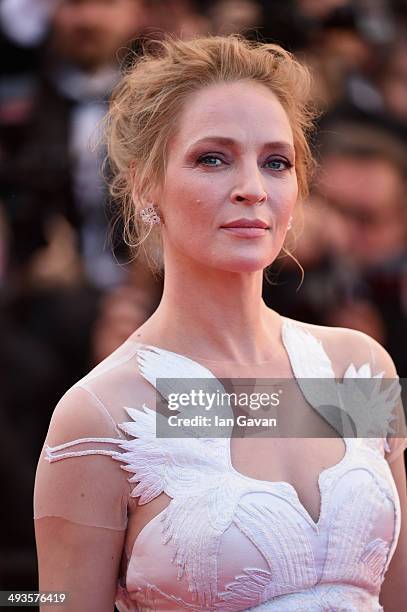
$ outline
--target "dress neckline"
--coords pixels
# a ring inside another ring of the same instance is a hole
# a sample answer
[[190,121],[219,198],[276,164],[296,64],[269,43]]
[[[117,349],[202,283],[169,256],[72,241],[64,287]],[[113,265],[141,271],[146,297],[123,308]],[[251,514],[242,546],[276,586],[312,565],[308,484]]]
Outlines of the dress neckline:
[[[335,379],[331,362],[321,343],[307,328],[303,328],[291,320],[281,316],[280,338],[288,358],[294,379],[298,381],[301,376],[307,377],[311,375],[317,378],[323,372],[325,376]],[[352,440],[342,437],[344,449],[342,458],[334,464],[322,470],[317,477],[317,486],[319,494],[319,512],[318,519],[314,520],[309,512],[300,499],[296,487],[288,481],[278,481],[258,479],[242,473],[233,466],[231,452],[231,437],[226,437],[225,443],[226,458],[230,472],[236,476],[256,486],[264,485],[265,490],[280,491],[290,497],[294,506],[301,514],[314,531],[318,532],[324,517],[325,491],[325,485],[329,482],[331,474],[342,468],[343,464],[347,463],[351,454]],[[169,356],[181,362],[192,364],[206,370],[209,375],[217,378],[210,369],[190,357],[149,344],[132,341],[139,345],[141,350],[153,351],[164,357]],[[314,356],[316,371],[310,370],[310,362]],[[304,356],[303,352],[305,348],[309,349]],[[304,372],[300,370],[306,364]]]
[[320,471],[317,477],[317,485],[319,497],[319,512],[317,520],[313,518],[308,510],[300,499],[297,489],[293,484],[287,481],[279,481],[258,479],[242,473],[233,466],[231,458],[231,438],[227,438],[227,457],[229,469],[232,473],[248,482],[252,482],[255,485],[263,485],[268,489],[281,489],[283,493],[288,494],[293,498],[293,502],[296,508],[310,525],[314,531],[318,532],[324,517],[325,493],[325,486],[329,481],[334,472],[342,468],[344,464],[348,463],[351,453],[353,438],[342,438],[344,446],[343,455],[336,463]]

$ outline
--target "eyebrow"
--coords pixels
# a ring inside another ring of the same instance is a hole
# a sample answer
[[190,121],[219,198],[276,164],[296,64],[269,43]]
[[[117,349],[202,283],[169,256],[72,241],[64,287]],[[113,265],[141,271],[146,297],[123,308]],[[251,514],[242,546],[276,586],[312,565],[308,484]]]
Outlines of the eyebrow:
[[[198,140],[191,145],[190,149],[200,144],[210,143],[215,142],[222,145],[229,146],[238,146],[238,142],[231,138],[222,136],[215,136],[209,136]],[[289,142],[283,141],[264,142],[261,148],[265,148],[273,150],[278,151],[284,150],[285,152],[294,156],[295,152],[294,147]]]

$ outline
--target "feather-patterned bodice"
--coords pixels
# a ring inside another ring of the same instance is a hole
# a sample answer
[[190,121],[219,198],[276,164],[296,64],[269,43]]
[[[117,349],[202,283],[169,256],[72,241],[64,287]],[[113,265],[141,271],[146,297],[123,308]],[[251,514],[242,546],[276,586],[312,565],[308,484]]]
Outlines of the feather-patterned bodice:
[[[231,463],[230,438],[195,437],[157,438],[156,431],[160,416],[146,404],[125,407],[130,420],[119,424],[128,439],[116,440],[117,451],[105,451],[129,473],[132,495],[143,506],[164,492],[170,499],[169,505],[145,525],[133,544],[126,575],[119,585],[117,607],[122,612],[138,611],[215,610],[229,612],[249,609],[298,612],[338,611],[349,612],[359,610],[370,612],[381,610],[378,598],[381,584],[395,548],[400,527],[400,509],[396,488],[384,456],[385,437],[345,437],[343,459],[319,473],[320,513],[315,521],[301,502],[294,486],[289,483],[255,479],[238,472]],[[361,366],[349,365],[342,380],[337,382],[330,360],[321,343],[308,331],[285,320],[282,331],[282,339],[299,386],[306,400],[314,407],[333,405],[341,409],[336,415],[327,414],[334,427],[348,427],[350,421],[357,426],[360,413],[375,410],[380,394],[379,385],[369,401],[357,386],[357,379],[376,377],[379,384],[382,373],[373,373],[368,362]],[[137,350],[139,372],[155,388],[158,379],[204,379],[208,390],[219,391],[223,385],[210,371],[188,358],[156,347],[140,346]],[[47,449],[48,461],[53,461],[90,452],[66,452],[67,448],[81,442],[77,441]],[[389,408],[384,420],[391,429],[391,409],[398,392],[396,381],[379,400]],[[360,392],[358,412],[348,398]],[[322,390],[311,384],[312,379],[327,379]],[[173,390],[169,382],[161,393],[167,395]]]

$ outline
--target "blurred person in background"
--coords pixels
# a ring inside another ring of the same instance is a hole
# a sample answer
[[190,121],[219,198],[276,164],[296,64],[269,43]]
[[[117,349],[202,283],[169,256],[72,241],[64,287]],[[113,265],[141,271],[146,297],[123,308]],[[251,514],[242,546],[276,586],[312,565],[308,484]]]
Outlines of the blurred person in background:
[[[128,272],[126,266],[117,264],[109,243],[109,212],[106,191],[100,168],[104,153],[99,146],[94,152],[91,145],[98,142],[100,125],[105,112],[106,101],[118,77],[119,60],[129,51],[127,41],[144,27],[146,17],[142,0],[61,0],[48,5],[50,23],[42,64],[31,99],[31,112],[19,123],[1,125],[0,137],[3,160],[1,187],[9,232],[9,254],[6,278],[7,292],[6,300],[11,311],[23,313],[24,319],[17,321],[53,347],[57,355],[63,358],[67,373],[67,386],[96,358],[89,340],[93,331],[89,327],[98,316],[101,295],[131,280],[137,287],[137,274]],[[81,321],[83,343],[78,357],[78,348],[66,330]],[[120,227],[112,239],[120,243],[117,257],[127,261],[126,247],[119,241]],[[135,315],[142,319],[150,313],[151,306],[144,312],[135,306]],[[139,270],[144,279],[143,265],[136,261],[131,267]],[[51,321],[42,317],[41,312],[52,312]],[[154,279],[147,278],[147,291],[150,283],[154,294]],[[146,285],[141,285],[141,291],[146,293]],[[35,311],[41,320],[33,316]]]
[[339,7],[342,7],[351,4],[351,0],[325,0],[322,2],[319,0],[297,0],[297,6],[299,11],[302,15],[310,20],[320,20],[328,16],[331,12]]
[[9,214],[13,241],[11,247],[15,264],[24,264],[38,247],[46,245],[49,241],[47,234],[62,231],[60,222],[55,223],[53,219],[63,217],[74,230],[73,239],[84,262],[84,274],[95,286],[104,287],[117,283],[118,267],[114,266],[109,250],[105,248],[107,220],[103,182],[100,174],[101,150],[96,155],[91,149],[91,139],[95,145],[98,137],[97,130],[105,112],[105,103],[118,78],[118,50],[132,36],[140,31],[143,21],[143,7],[140,0],[61,0],[54,4],[50,14],[49,34],[35,88],[32,93],[31,114],[13,130],[5,126],[6,137],[2,139],[5,160],[2,178],[4,197]]
[[370,81],[372,72],[375,68],[376,42],[369,32],[363,29],[363,23],[353,2],[340,2],[334,10],[318,13],[319,20],[308,15],[303,16],[303,26],[308,29],[307,42],[306,46],[301,52],[306,62],[312,69],[314,78],[314,95],[318,104],[323,111],[348,99],[364,108],[376,108],[379,104],[378,95]]
[[407,28],[398,39],[388,48],[379,71],[378,78],[378,82],[379,90],[382,96],[383,106],[389,113],[405,124],[407,123],[407,41],[406,37],[407,33]]
[[216,34],[226,34],[240,32],[244,32],[249,35],[251,30],[257,28],[263,23],[263,13],[261,3],[256,0],[218,0],[209,7],[209,14],[213,31]]
[[392,133],[377,128],[345,123],[331,126],[332,132],[326,134],[322,162],[316,182],[316,198],[320,198],[322,223],[327,209],[330,216],[337,215],[335,227],[343,227],[332,236],[331,245],[335,261],[335,272],[330,281],[337,284],[336,303],[326,315],[326,324],[356,328],[368,333],[384,344],[393,355],[402,376],[407,375],[407,362],[404,349],[400,345],[400,337],[407,335],[407,155],[407,147],[405,142]]
[[146,13],[147,17],[145,32],[148,36],[151,34],[154,39],[159,39],[166,33],[173,33],[181,38],[186,39],[203,34],[207,34],[210,30],[210,24],[208,19],[204,13],[199,7],[200,3],[196,0],[147,0],[148,9]]

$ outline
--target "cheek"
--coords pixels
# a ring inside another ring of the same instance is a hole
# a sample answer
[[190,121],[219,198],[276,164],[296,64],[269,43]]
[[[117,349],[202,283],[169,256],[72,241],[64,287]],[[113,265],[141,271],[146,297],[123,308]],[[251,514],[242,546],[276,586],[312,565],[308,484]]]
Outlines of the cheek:
[[277,185],[270,194],[270,200],[272,209],[275,214],[276,220],[285,223],[292,214],[298,198],[298,187],[296,179],[291,178],[291,180]]
[[296,173],[294,173],[287,185],[287,201],[293,206],[296,202],[298,198],[299,192],[298,181]]
[[166,189],[163,204],[164,217],[166,224],[170,230],[181,225],[184,232],[186,228],[194,233],[196,226],[204,234],[206,229],[212,227],[217,214],[217,209],[219,206],[219,198],[216,198],[216,186],[207,181],[205,182],[190,177],[188,180],[182,180],[172,181],[172,187]]

